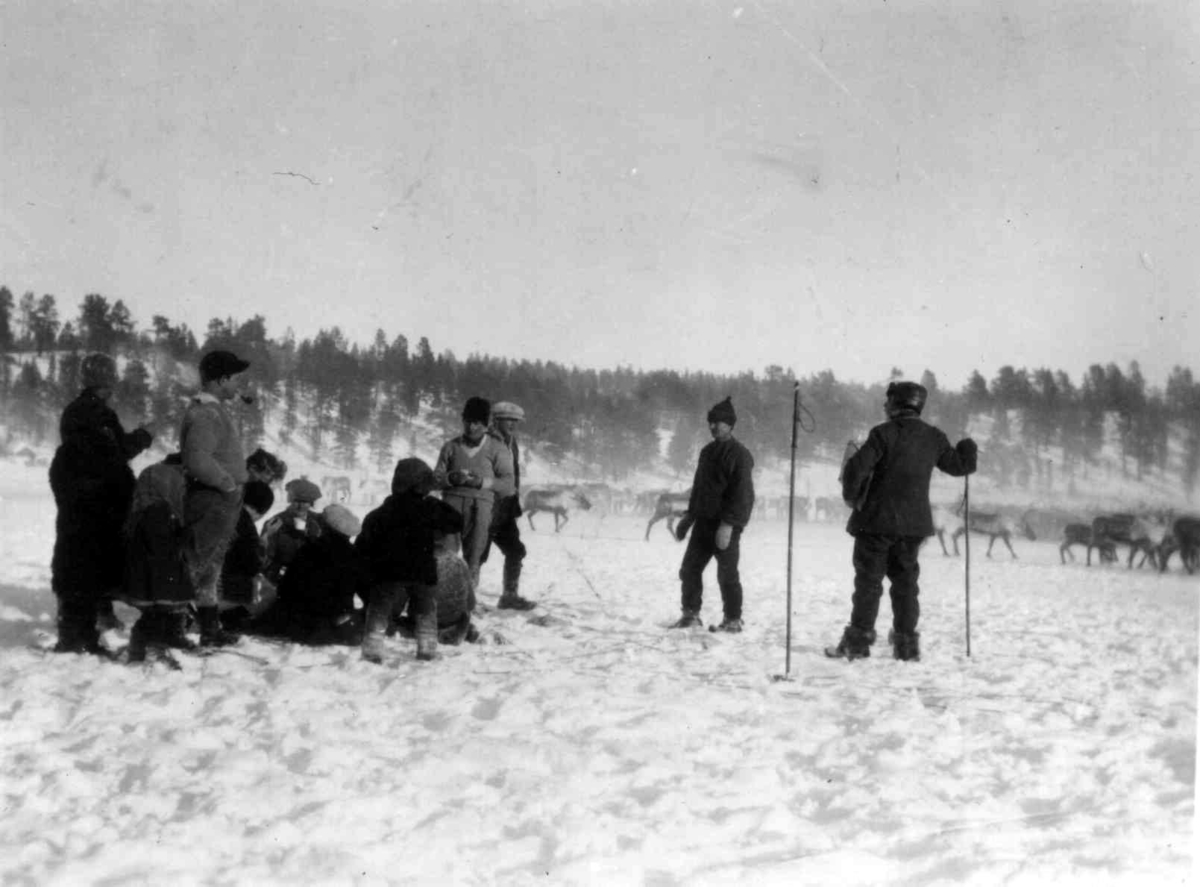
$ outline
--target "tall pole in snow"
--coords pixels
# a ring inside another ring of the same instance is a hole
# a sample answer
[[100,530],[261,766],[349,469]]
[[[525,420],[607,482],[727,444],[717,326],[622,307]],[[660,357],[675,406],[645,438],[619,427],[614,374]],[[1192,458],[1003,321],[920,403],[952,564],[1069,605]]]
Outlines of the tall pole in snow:
[[966,654],[969,659],[971,655],[970,630],[970,515],[969,492],[969,475],[964,475],[964,505],[963,510],[965,551],[965,591],[966,613]]
[[791,649],[793,536],[795,498],[795,478],[800,396],[800,384],[798,380],[794,385],[791,448],[790,456],[791,460],[789,486],[787,569],[787,605],[786,628],[785,680],[790,673]]

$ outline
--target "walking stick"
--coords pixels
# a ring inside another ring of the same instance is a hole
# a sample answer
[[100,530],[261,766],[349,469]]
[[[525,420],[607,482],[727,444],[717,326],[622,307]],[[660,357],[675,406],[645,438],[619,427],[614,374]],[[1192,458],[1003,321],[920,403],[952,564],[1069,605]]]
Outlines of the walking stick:
[[794,386],[793,397],[793,408],[789,487],[787,570],[786,586],[787,592],[787,606],[785,639],[785,673],[778,679],[786,681],[790,679],[792,612],[792,579],[795,473],[797,445],[797,431],[799,420],[800,384],[797,380]]
[[965,550],[965,591],[966,613],[966,654],[969,659],[971,655],[970,630],[970,519],[969,490],[969,475],[965,475],[964,480],[964,505],[963,509]]

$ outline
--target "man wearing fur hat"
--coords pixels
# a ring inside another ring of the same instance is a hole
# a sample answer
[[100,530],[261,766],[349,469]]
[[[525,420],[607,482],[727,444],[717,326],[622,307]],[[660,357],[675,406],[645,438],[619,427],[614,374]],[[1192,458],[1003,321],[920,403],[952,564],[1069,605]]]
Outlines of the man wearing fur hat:
[[514,471],[511,452],[502,441],[487,433],[492,409],[490,402],[482,397],[472,397],[467,400],[462,413],[463,433],[443,445],[434,471],[443,488],[442,498],[463,516],[462,551],[469,568],[474,586],[478,588],[480,565],[488,543],[494,500],[514,495]]
[[264,572],[265,577],[274,584],[278,583],[298,553],[306,544],[319,538],[322,531],[322,522],[319,515],[313,511],[314,504],[322,495],[320,488],[304,476],[288,482],[284,487],[288,504],[283,511],[267,520],[263,527],[262,534],[266,558]]
[[739,574],[740,538],[752,512],[755,497],[752,480],[753,458],[745,446],[733,437],[736,414],[728,396],[710,409],[707,419],[713,440],[702,449],[698,461],[687,511],[676,526],[676,536],[681,541],[692,531],[679,573],[681,583],[682,615],[672,628],[687,628],[701,625],[702,575],[710,559],[717,560],[717,578],[723,605],[723,620],[713,631],[738,632],[742,630],[743,593]]
[[81,365],[82,391],[63,411],[60,422],[61,442],[50,465],[49,478],[57,508],[55,545],[52,560],[52,587],[58,603],[58,639],[55,652],[103,652],[99,642],[98,618],[116,622],[112,609],[112,596],[123,581],[125,549],[121,532],[131,507],[135,480],[128,462],[149,446],[153,437],[144,426],[127,433],[109,404],[117,383],[117,366],[110,356],[97,353],[86,356]]
[[201,646],[222,646],[236,643],[238,638],[220,625],[218,588],[225,554],[233,535],[242,504],[242,488],[248,478],[246,459],[237,425],[226,406],[227,402],[240,395],[238,378],[251,364],[228,351],[218,350],[204,354],[199,364],[201,391],[190,400],[180,428],[180,448],[187,484],[184,506],[184,554],[196,593]]
[[872,429],[865,444],[845,464],[842,475],[843,500],[854,505],[846,530],[855,538],[853,556],[855,575],[851,618],[838,645],[825,649],[826,656],[851,660],[869,656],[885,577],[889,578],[893,617],[892,641],[896,660],[919,660],[918,552],[925,538],[934,534],[929,488],[934,467],[952,476],[963,476],[976,471],[977,445],[968,437],[952,447],[943,432],[919,418],[927,397],[927,389],[916,383],[903,381],[890,383],[884,407],[888,420]]
[[481,559],[485,562],[493,542],[504,556],[502,593],[497,605],[499,609],[529,610],[535,607],[535,603],[520,596],[518,592],[519,580],[526,549],[520,538],[519,519],[521,515],[519,447],[516,435],[516,427],[524,418],[524,410],[514,403],[504,401],[494,404],[491,412],[493,427],[492,434],[508,448],[513,466],[513,491],[511,495],[496,498],[489,530],[489,541]]

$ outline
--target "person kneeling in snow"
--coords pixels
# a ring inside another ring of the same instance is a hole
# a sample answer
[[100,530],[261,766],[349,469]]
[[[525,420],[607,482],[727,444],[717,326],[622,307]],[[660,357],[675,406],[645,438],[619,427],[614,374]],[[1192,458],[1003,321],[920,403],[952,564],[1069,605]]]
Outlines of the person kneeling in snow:
[[869,657],[885,574],[889,580],[892,605],[894,657],[899,660],[919,661],[918,552],[923,541],[934,533],[929,491],[933,468],[956,477],[976,471],[977,445],[968,437],[951,446],[944,432],[919,418],[928,394],[924,387],[914,382],[894,382],[888,386],[885,409],[888,420],[872,429],[865,444],[845,463],[842,476],[843,500],[854,508],[846,529],[855,539],[853,555],[855,574],[851,619],[838,645],[825,649],[827,657],[853,659]]
[[363,659],[377,663],[382,662],[384,636],[393,617],[407,605],[416,627],[417,657],[423,660],[434,659],[439,638],[438,580],[450,591],[456,591],[454,607],[448,598],[443,617],[454,622],[449,628],[457,641],[470,632],[470,613],[474,605],[472,580],[466,564],[450,550],[439,560],[444,563],[456,562],[462,569],[450,576],[439,572],[438,539],[449,538],[451,547],[455,547],[454,535],[463,532],[463,517],[455,508],[429,495],[437,486],[432,468],[420,458],[408,458],[398,461],[392,479],[392,494],[365,518],[356,546],[366,565],[369,587],[366,622],[362,647]]
[[365,575],[361,558],[350,540],[362,529],[359,519],[343,505],[329,504],[322,513],[322,534],[301,547],[279,583],[277,598],[267,611],[247,625],[247,633],[286,637],[295,642],[315,645],[334,644],[357,645],[361,639],[361,619],[356,612],[354,598],[364,592]]

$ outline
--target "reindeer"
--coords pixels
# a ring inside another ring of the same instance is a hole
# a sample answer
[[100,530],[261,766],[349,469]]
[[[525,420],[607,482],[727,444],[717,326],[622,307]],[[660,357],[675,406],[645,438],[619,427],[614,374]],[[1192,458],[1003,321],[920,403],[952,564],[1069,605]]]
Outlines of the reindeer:
[[995,541],[999,539],[1003,541],[1010,552],[1012,558],[1016,559],[1017,555],[1011,544],[1011,538],[1015,532],[1020,532],[1027,540],[1035,540],[1036,536],[1028,520],[1028,511],[1024,513],[1018,521],[999,513],[979,512],[972,511],[969,516],[969,526],[956,529],[952,537],[957,552],[957,539],[968,531],[990,536],[986,556],[990,558]]
[[691,493],[690,488],[682,493],[664,492],[659,493],[655,502],[654,511],[648,522],[645,534],[645,540],[649,541],[650,531],[654,523],[666,518],[668,531],[674,535],[674,527],[676,519],[683,516],[687,510],[690,499]]
[[1101,562],[1116,562],[1116,548],[1109,540],[1102,539],[1097,543],[1093,536],[1093,529],[1091,525],[1082,523],[1069,523],[1063,529],[1063,540],[1059,547],[1061,563],[1065,564],[1068,555],[1073,563],[1075,557],[1071,549],[1074,545],[1084,545],[1088,552],[1093,548],[1098,549]]
[[954,549],[954,557],[959,555],[957,540],[962,524],[961,516],[963,505],[961,499],[956,510],[942,505],[933,506],[932,513],[935,534],[939,541],[944,555],[949,556],[950,552],[947,548],[945,537],[949,534],[952,540]]
[[1166,571],[1170,556],[1177,550],[1180,554],[1181,562],[1186,572],[1190,575],[1200,568],[1200,517],[1185,515],[1175,519],[1169,533],[1164,536],[1159,553],[1159,572]]
[[532,516],[538,512],[551,512],[554,516],[556,534],[568,521],[568,508],[573,506],[586,510],[592,509],[592,502],[579,490],[572,487],[566,488],[536,488],[526,491],[523,509],[528,519],[531,531],[535,529]]
[[[1123,513],[1097,516],[1092,523],[1092,533],[1093,545],[1098,548],[1105,542],[1115,550],[1116,544],[1126,544],[1130,546],[1127,568],[1132,568],[1134,558],[1139,551],[1144,553],[1143,564],[1147,558],[1151,560],[1152,565],[1157,565],[1157,550],[1163,534],[1156,540],[1155,535],[1145,521],[1133,514]],[[1087,564],[1090,565],[1090,549],[1089,547]]]

